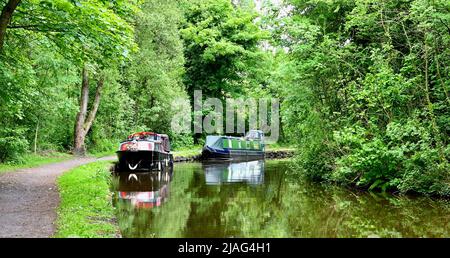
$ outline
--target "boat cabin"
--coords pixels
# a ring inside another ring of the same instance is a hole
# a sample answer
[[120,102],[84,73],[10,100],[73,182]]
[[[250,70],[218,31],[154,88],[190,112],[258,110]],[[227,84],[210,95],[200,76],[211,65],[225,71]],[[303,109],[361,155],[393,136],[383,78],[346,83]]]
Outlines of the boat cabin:
[[159,134],[151,132],[138,132],[140,133],[135,133],[128,136],[127,139],[120,144],[120,151],[155,151],[169,153],[170,151],[170,143],[168,135],[164,134]]

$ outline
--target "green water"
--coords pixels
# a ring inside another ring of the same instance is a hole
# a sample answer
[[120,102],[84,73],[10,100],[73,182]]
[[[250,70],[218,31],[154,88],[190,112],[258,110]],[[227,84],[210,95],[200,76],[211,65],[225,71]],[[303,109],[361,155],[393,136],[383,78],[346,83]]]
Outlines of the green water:
[[114,204],[117,208],[117,218],[123,237],[450,237],[450,200],[434,200],[424,197],[410,197],[352,191],[339,187],[325,186],[315,183],[308,183],[302,180],[287,168],[287,161],[266,160],[240,163],[203,164],[199,163],[184,163],[176,164],[173,170],[160,173],[121,174],[113,179],[113,187],[115,191]]

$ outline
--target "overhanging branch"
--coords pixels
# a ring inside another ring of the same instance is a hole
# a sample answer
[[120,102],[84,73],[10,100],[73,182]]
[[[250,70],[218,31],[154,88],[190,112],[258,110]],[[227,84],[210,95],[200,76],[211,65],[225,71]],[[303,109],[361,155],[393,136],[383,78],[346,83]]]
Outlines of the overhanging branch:
[[45,26],[39,25],[20,25],[15,24],[8,26],[8,29],[21,29],[33,31],[46,32],[66,32],[70,30],[66,28],[62,28],[62,26],[58,25]]

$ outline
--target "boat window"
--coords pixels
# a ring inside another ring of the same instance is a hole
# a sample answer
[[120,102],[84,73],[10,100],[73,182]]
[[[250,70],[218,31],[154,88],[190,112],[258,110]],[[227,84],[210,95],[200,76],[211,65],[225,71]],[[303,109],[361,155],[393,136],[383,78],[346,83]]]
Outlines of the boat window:
[[206,139],[206,146],[213,146],[218,140],[219,139],[222,137],[218,136],[207,136]]
[[147,141],[160,140],[160,139],[159,135],[155,134],[136,134],[138,135],[133,135],[126,140],[130,141],[134,141],[132,140],[141,141]]
[[248,132],[246,136],[247,139],[261,139],[263,137],[263,133],[260,131],[254,130],[252,130]]
[[167,135],[163,135],[165,136],[161,136],[162,141],[164,149],[166,152],[170,152],[170,144],[169,139]]
[[170,152],[171,148],[169,139],[167,137],[166,142],[166,151],[169,152]]

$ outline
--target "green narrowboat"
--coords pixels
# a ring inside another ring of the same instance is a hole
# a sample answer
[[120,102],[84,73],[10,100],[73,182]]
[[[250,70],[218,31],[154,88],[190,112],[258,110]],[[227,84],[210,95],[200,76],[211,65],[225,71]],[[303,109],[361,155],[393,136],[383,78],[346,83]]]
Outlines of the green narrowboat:
[[265,146],[264,141],[264,133],[260,130],[250,130],[245,137],[239,137],[225,136],[215,135],[207,136],[205,145],[202,151],[202,159],[241,159],[245,160],[265,158],[264,157]]

